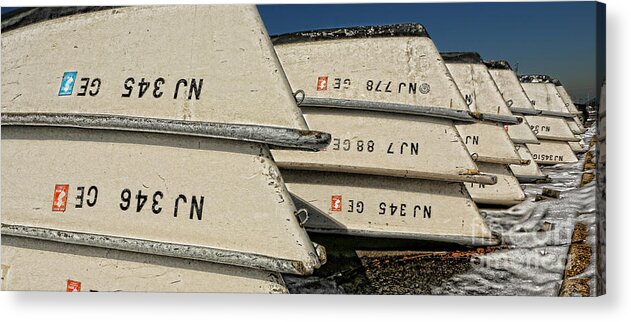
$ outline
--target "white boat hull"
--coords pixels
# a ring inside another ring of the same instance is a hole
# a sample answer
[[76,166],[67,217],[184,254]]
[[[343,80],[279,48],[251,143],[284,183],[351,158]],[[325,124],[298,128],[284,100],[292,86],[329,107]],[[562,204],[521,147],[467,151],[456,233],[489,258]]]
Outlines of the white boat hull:
[[309,217],[306,226],[309,231],[340,234],[390,238],[400,238],[439,241],[473,245],[483,245],[496,243],[490,231],[480,216],[476,206],[469,196],[462,183],[456,183],[354,174],[283,170],[283,176],[298,205],[302,204],[309,208]]
[[536,145],[526,144],[536,163],[541,164],[550,165],[562,163],[573,163],[579,161],[567,142],[544,140],[540,140],[540,144]]
[[547,140],[564,141],[568,142],[577,140],[574,134],[571,130],[567,122],[562,118],[557,117],[536,115],[537,116],[524,116],[538,139],[543,140]]
[[308,130],[295,102],[279,62],[255,6],[203,6],[145,6],[117,8],[49,20],[10,31],[2,34],[2,112],[21,113],[88,114],[150,118],[166,120],[193,121],[277,127]]
[[489,185],[470,183],[464,184],[472,198],[477,204],[494,205],[511,206],[519,203],[525,200],[525,195],[517,179],[506,165],[481,162],[477,164],[481,171],[497,176],[498,182],[493,185]]
[[520,164],[523,162],[516,150],[508,134],[502,125],[495,123],[480,122],[469,124],[457,124],[456,127],[473,159],[477,162],[481,162],[503,164]]
[[88,292],[172,292],[289,293],[279,273],[207,262],[77,245],[2,235],[2,291],[52,291],[71,292],[75,291]]
[[292,150],[275,150],[273,154],[276,162],[282,169],[304,169],[394,176],[458,182],[468,181],[489,183],[488,178],[478,175],[478,170],[468,153],[451,121],[442,119],[393,113],[314,107],[304,107],[303,112],[310,128],[330,133],[333,141],[328,147],[317,153]]
[[317,253],[295,215],[296,209],[266,146],[247,142],[145,133],[38,127],[2,127],[2,233],[74,243],[203,260],[297,274],[309,274],[321,264]]
[[509,165],[511,171],[520,183],[528,183],[535,182],[544,181],[548,179],[548,177],[542,173],[538,165],[532,156],[527,146],[521,144],[516,146],[517,149],[522,159],[530,160],[530,163],[526,165]]

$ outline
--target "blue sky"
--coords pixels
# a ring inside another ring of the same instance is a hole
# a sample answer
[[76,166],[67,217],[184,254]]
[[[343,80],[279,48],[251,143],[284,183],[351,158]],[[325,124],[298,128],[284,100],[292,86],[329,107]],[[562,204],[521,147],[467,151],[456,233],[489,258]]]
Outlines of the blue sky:
[[[258,8],[270,35],[323,28],[401,23],[420,23],[424,25],[440,51],[477,51],[486,59],[506,59],[515,67],[518,62],[519,74],[537,73],[544,74],[560,79],[575,101],[595,96],[605,74],[597,73],[596,40],[596,2],[581,2],[441,3],[397,4],[346,4],[280,5],[259,5]],[[600,66],[604,68],[604,59],[600,59]],[[1,12],[5,13],[7,8],[3,8]]]
[[[596,79],[596,2],[520,2],[514,3],[429,3],[407,4],[271,5],[258,5],[259,11],[270,35],[305,30],[336,27],[401,23],[420,23],[424,25],[440,51],[477,51],[486,59],[506,59],[514,66],[519,62],[519,74],[534,73],[547,74],[561,80],[574,100],[581,100],[588,96],[594,97],[602,81]],[[605,76],[598,74],[601,79]]]

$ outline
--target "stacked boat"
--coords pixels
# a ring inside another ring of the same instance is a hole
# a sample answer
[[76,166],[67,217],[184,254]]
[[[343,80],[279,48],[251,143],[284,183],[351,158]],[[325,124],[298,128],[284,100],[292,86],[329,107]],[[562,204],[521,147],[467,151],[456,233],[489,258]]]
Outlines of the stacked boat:
[[583,128],[577,111],[559,82],[543,76],[517,77],[506,61],[483,61],[476,52],[439,53],[426,29],[419,24],[327,29],[281,35],[270,39],[254,6],[158,6],[96,10],[3,30],[2,59],[2,288],[9,290],[41,290],[257,292],[287,292],[281,274],[309,275],[327,261],[324,248],[312,242],[306,231],[329,234],[454,243],[469,246],[492,245],[500,242],[481,217],[478,205],[512,206],[526,199],[520,183],[547,181],[538,164],[573,162]]
[[276,51],[293,90],[298,93],[300,106],[310,128],[331,133],[332,141],[330,146],[316,155],[298,151],[275,151],[274,155],[289,189],[297,200],[310,204],[312,216],[305,226],[312,231],[355,235],[447,241],[471,245],[496,244],[463,183],[494,184],[497,176],[481,173],[461,138],[455,123],[475,124],[478,120],[471,116],[456,86],[448,81],[447,70],[424,27],[420,25],[394,25],[323,30],[282,35],[273,39]]
[[[527,125],[531,130],[531,134],[539,133],[537,129],[528,123],[528,118],[542,113],[539,111],[535,110],[520,83],[517,76],[513,71],[509,63],[503,60],[495,60],[491,61],[484,61],[496,86],[504,101],[512,113],[522,118],[523,124]],[[549,181],[548,177],[542,173],[538,165],[534,160],[528,146],[542,144],[540,140],[535,135],[534,139],[522,130],[520,134],[513,132],[516,127],[509,126],[508,131],[520,155],[523,159],[530,160],[530,164],[524,165],[510,165],[511,169],[520,182],[527,183]]]
[[312,243],[302,226],[305,216],[294,205],[268,147],[315,151],[329,144],[330,135],[309,130],[295,102],[255,6],[168,6],[164,7],[131,7],[87,13],[41,22],[2,33],[2,246],[3,290],[41,290],[259,292],[287,292],[280,273],[308,275],[325,262],[324,249]]
[[[574,122],[574,115],[569,112],[550,77],[545,75],[521,75],[520,80],[521,84],[533,107],[542,113],[539,115],[525,116],[534,131],[541,142],[539,145],[530,145],[529,147],[536,162],[542,164],[547,164],[570,163],[578,161],[574,151],[578,150],[575,144],[581,141],[580,137],[575,136],[568,123]],[[574,148],[569,144],[572,142]]]

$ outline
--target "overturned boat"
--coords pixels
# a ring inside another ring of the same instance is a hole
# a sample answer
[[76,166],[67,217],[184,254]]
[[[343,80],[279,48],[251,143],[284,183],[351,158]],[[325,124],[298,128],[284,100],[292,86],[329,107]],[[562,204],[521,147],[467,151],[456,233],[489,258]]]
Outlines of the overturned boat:
[[[559,79],[552,79],[553,82],[560,96],[569,112],[573,115],[573,119],[576,124],[575,124],[580,132],[576,134],[583,134],[587,130],[583,125],[582,114],[573,102],[572,98],[562,84]],[[567,122],[572,123],[571,120]]]
[[45,240],[4,235],[2,239],[2,290],[19,291],[34,291],[99,292],[103,291],[152,292],[174,292],[289,293],[280,273],[261,270],[172,257],[154,255],[103,248],[56,242]]
[[484,223],[462,182],[491,185],[497,182],[496,176],[480,173],[453,122],[472,124],[479,122],[468,110],[455,85],[446,81],[447,70],[424,27],[417,24],[372,27],[359,27],[301,32],[272,37],[275,49],[310,128],[331,133],[332,144],[317,154],[286,150],[273,152],[288,187],[297,202],[303,201],[314,206],[306,226],[311,231],[382,237],[436,240],[478,245],[496,242]]
[[571,130],[567,122],[568,119],[573,120],[573,116],[565,107],[558,92],[548,76],[542,75],[523,75],[519,77],[521,85],[530,101],[534,109],[538,110],[542,114],[526,117],[536,135],[542,143],[538,145],[528,145],[533,157],[537,163],[544,164],[573,163],[578,160],[568,142],[579,142],[581,139],[575,136]]
[[[259,282],[239,291],[258,292],[271,285],[257,269],[278,277],[278,273],[309,275],[325,261],[324,250],[312,243],[302,226],[304,213],[297,210],[268,148],[318,150],[330,144],[330,135],[309,130],[294,99],[255,6],[155,6],[108,9],[43,21],[3,32],[2,63],[2,236],[27,238],[152,255],[205,262],[209,270],[225,269]],[[31,254],[33,240],[3,253],[2,265],[30,265],[6,254],[11,252]],[[51,252],[38,266],[69,257],[68,246],[50,247]],[[213,281],[220,275],[204,274]],[[76,265],[91,262],[84,257]],[[121,262],[134,256],[121,255]],[[153,285],[143,290],[157,290]]]
[[[472,113],[502,117],[515,117],[504,100],[479,54],[474,52],[449,52],[451,53],[440,53],[452,77]],[[477,163],[481,170],[498,176],[498,184],[488,187],[484,185],[466,185],[475,202],[486,204],[507,205],[513,205],[525,200],[525,195],[517,179],[510,170],[509,165],[528,165],[531,161],[523,158],[519,163],[507,161],[498,161],[490,162],[478,159]],[[522,143],[538,141],[528,126],[520,118],[518,124],[511,125],[498,122],[491,125],[495,130],[493,135],[503,138],[502,145],[497,144],[482,143],[487,149],[494,148],[487,153],[500,155],[502,150],[509,151],[516,154],[518,159],[522,159],[513,144],[514,140]],[[470,152],[474,148],[469,148]]]
[[[488,71],[497,87],[498,90],[506,104],[513,114],[523,117],[524,124],[529,126],[534,136],[534,129],[528,122],[528,117],[538,115],[542,112],[535,110],[523,89],[516,75],[507,61],[501,60],[494,60],[492,61],[485,61]],[[528,147],[530,145],[535,145],[546,144],[544,140],[536,139],[536,141],[526,142],[521,142],[514,140],[516,149],[522,158],[532,161],[528,164],[516,165],[509,165],[510,169],[520,182],[526,183],[535,182],[548,181],[548,177],[544,175],[535,161]],[[510,136],[512,127],[508,128]]]

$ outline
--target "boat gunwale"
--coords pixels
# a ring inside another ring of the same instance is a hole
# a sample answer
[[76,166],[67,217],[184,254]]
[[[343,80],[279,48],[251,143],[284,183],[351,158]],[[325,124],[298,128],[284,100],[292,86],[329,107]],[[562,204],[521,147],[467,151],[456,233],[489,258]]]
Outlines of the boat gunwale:
[[323,264],[320,260],[323,255],[322,249],[310,254],[311,262],[303,262],[264,255],[197,245],[188,245],[126,237],[80,232],[74,232],[49,228],[37,227],[22,225],[6,224],[2,223],[0,231],[1,235],[5,235],[30,238],[73,244],[120,250],[163,256],[182,258],[251,268],[298,275],[310,275]]
[[400,37],[422,37],[431,38],[422,24],[416,23],[409,23],[405,24],[374,25],[332,28],[310,30],[280,34],[276,35],[270,37],[272,41],[273,45],[279,45],[330,40],[347,39],[391,38]]
[[244,141],[266,144],[273,148],[315,151],[321,150],[329,145],[331,141],[331,135],[325,132],[260,125],[181,120],[102,114],[50,113],[20,113],[8,112],[1,115],[1,126],[42,126],[93,129],[129,131],[193,136]]
[[403,114],[432,117],[452,120],[460,122],[473,123],[485,121],[514,125],[523,122],[522,118],[513,116],[484,113],[474,113],[469,111],[445,108],[443,107],[432,107],[406,104],[346,99],[312,97],[304,96],[298,99],[298,107],[316,107],[333,108],[348,109],[372,111]]

